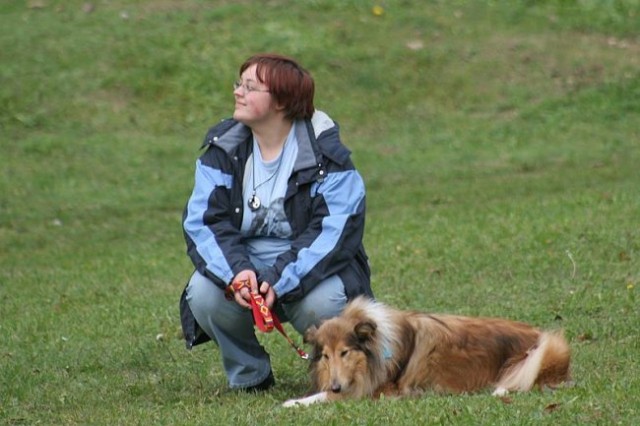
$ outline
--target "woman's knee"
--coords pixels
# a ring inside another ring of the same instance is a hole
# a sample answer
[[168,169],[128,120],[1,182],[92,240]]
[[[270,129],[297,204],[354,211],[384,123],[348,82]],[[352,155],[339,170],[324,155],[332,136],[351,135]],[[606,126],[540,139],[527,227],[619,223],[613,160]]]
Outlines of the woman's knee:
[[336,275],[322,282],[301,300],[291,305],[283,307],[291,323],[298,332],[303,333],[309,327],[313,325],[318,325],[322,320],[334,317],[340,314],[346,305],[347,299],[344,291],[344,287],[340,278]]
[[213,282],[201,274],[197,271],[195,271],[191,278],[187,287],[187,300],[191,309],[194,313],[199,312],[212,312],[220,302],[221,295],[223,300],[224,299],[222,290],[217,287]]
[[239,306],[234,302],[226,299],[223,290],[216,286],[213,282],[196,271],[193,275],[187,287],[187,300],[192,311],[198,323],[215,325],[224,329],[235,328],[240,320],[247,315],[247,311]]

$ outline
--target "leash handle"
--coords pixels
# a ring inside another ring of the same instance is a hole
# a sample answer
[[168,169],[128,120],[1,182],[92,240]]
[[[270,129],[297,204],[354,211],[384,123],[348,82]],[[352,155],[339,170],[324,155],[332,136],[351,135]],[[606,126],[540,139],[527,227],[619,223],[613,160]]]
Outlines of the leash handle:
[[309,355],[296,345],[293,340],[289,337],[276,314],[271,312],[266,305],[263,297],[258,292],[251,291],[247,280],[235,282],[225,290],[226,299],[233,299],[233,293],[240,290],[245,287],[249,288],[250,292],[250,300],[254,323],[260,331],[267,333],[271,332],[275,327],[302,359],[309,360]]

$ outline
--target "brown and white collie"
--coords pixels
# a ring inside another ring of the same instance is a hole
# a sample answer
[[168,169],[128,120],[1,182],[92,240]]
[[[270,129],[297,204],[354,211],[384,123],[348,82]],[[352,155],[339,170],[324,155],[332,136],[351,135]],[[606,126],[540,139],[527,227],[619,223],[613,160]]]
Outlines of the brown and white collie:
[[504,319],[470,317],[402,311],[364,297],[359,297],[347,305],[341,316],[324,321],[318,328],[312,327],[305,334],[305,341],[314,347],[310,367],[313,394],[304,398],[288,400],[283,405],[288,407],[351,398],[417,395],[425,391],[452,393],[472,392],[491,386],[495,395],[503,395],[511,391],[526,391],[536,387],[555,387],[569,380],[570,349],[561,332],[542,331],[529,325]]

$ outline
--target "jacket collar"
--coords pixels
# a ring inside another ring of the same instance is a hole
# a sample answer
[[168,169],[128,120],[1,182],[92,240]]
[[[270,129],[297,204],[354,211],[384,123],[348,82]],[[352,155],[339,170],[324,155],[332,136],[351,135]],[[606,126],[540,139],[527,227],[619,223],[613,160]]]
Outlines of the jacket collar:
[[[298,152],[296,160],[294,164],[293,171],[298,171],[320,166],[319,160],[320,156],[316,141],[316,137],[321,133],[331,127],[328,124],[335,125],[327,115],[321,112],[316,112],[311,120],[299,120],[294,123],[294,129],[298,146]],[[205,139],[203,147],[209,145],[216,146],[222,149],[230,156],[234,156],[239,146],[249,140],[252,134],[250,128],[239,122],[231,119],[224,121],[210,130]]]

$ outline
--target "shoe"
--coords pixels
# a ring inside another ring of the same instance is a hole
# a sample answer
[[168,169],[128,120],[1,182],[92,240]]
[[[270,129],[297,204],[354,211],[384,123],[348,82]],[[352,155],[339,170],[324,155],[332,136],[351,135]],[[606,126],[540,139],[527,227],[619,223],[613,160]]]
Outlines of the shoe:
[[241,391],[249,393],[255,393],[269,390],[271,387],[275,386],[275,379],[272,371],[271,370],[266,379],[260,383],[256,385],[244,388],[240,388]]

